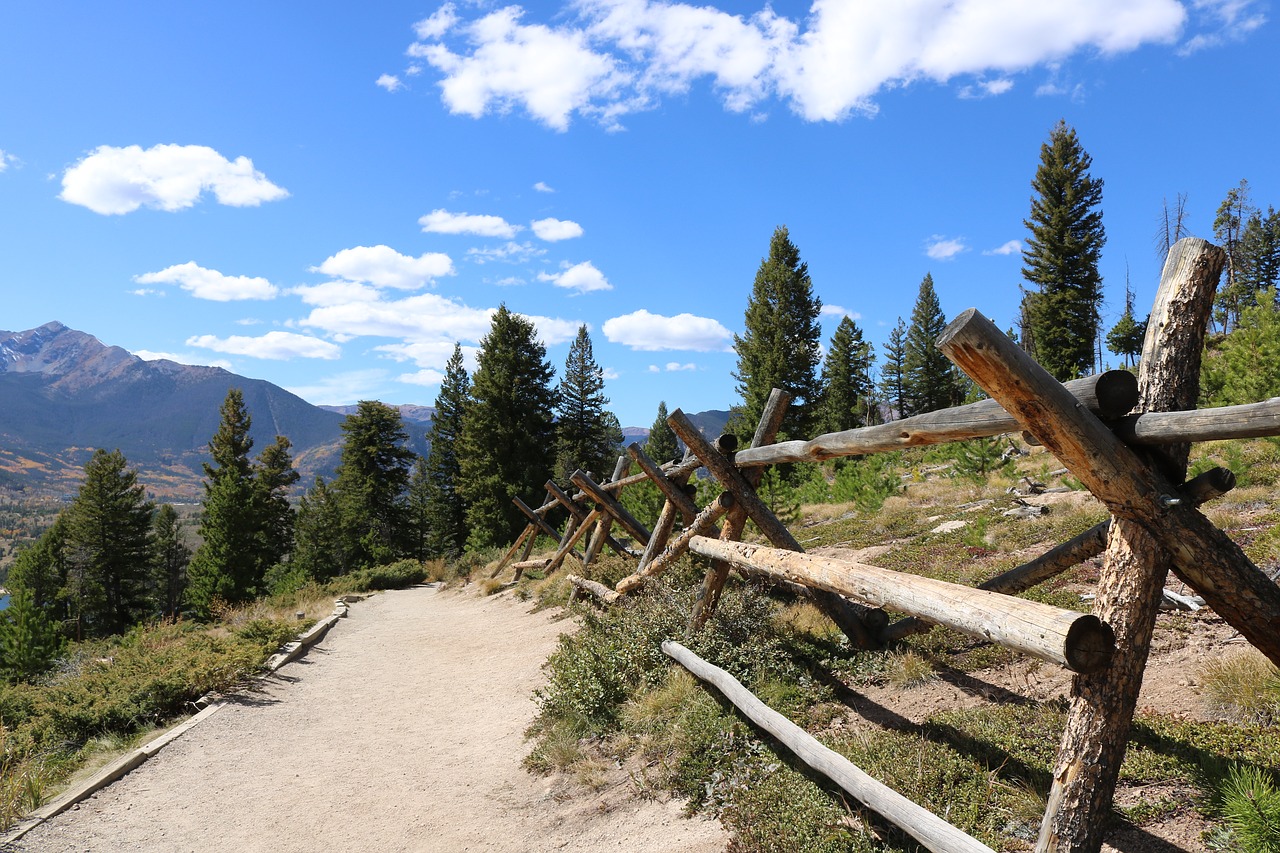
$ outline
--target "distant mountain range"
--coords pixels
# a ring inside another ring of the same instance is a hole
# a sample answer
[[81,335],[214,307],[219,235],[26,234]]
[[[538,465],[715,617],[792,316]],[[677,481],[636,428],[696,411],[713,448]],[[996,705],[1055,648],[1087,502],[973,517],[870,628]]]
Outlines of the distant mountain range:
[[[151,494],[170,500],[197,500],[202,494],[203,464],[207,459],[207,443],[219,426],[221,406],[230,388],[240,388],[252,421],[251,436],[259,450],[283,434],[290,439],[302,486],[309,486],[317,475],[330,477],[338,461],[342,437],[340,425],[355,406],[316,406],[271,383],[241,376],[216,367],[182,365],[168,360],[146,361],[121,348],[104,344],[92,335],[52,322],[24,332],[0,331],[0,485],[1,489],[72,493],[78,488],[85,463],[96,448],[121,449]],[[427,453],[426,436],[435,410],[428,406],[398,405],[414,452]],[[689,416],[709,436],[719,435],[729,413],[712,411]],[[647,428],[625,428],[626,443],[647,437]]]

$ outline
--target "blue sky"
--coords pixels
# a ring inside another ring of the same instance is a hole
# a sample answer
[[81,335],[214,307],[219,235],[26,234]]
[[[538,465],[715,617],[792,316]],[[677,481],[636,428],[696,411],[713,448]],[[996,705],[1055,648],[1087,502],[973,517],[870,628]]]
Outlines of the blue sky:
[[455,339],[472,353],[499,303],[534,319],[558,372],[578,324],[587,323],[621,423],[649,426],[659,401],[694,412],[734,404],[732,333],[739,332],[752,280],[776,225],[787,225],[826,307],[825,338],[847,311],[878,348],[899,316],[909,316],[921,278],[931,272],[947,317],[974,305],[1004,328],[1016,314],[1031,181],[1042,143],[1059,118],[1075,127],[1104,185],[1106,326],[1123,311],[1126,273],[1145,313],[1160,272],[1153,242],[1163,201],[1186,193],[1191,233],[1211,238],[1213,214],[1228,189],[1248,178],[1256,204],[1278,204],[1276,31],[1268,4],[1249,0],[1093,0],[1038,4],[1021,0],[726,2],[717,7],[630,0],[582,0],[576,4],[408,3],[53,3],[16,0],[0,19],[0,326],[13,332],[56,320],[144,356],[220,366],[281,385],[318,404],[367,399],[431,405]]

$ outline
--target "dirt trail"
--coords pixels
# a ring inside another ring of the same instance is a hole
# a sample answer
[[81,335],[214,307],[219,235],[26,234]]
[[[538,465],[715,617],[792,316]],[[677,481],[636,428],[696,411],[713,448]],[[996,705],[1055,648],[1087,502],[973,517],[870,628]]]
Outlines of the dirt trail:
[[424,588],[383,594],[357,604],[320,645],[267,680],[260,691],[241,696],[114,785],[29,833],[15,848],[26,851],[311,851],[322,849],[385,851],[682,851],[704,853],[724,850],[728,840],[717,822],[682,818],[678,804],[585,794],[569,797],[519,766],[529,747],[522,736],[535,711],[530,692],[542,681],[541,665],[569,625],[504,596],[486,598]]

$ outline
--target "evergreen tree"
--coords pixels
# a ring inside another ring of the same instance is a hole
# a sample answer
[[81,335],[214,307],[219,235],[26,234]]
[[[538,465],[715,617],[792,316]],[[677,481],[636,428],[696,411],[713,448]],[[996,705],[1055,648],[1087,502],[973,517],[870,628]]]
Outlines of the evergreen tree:
[[254,500],[258,531],[255,578],[259,584],[269,570],[287,560],[293,549],[295,512],[289,500],[288,493],[301,476],[293,467],[290,440],[284,436],[276,436],[275,442],[263,449],[253,467],[254,483]]
[[344,436],[340,462],[337,469],[332,491],[336,494],[341,511],[346,565],[350,568],[361,568],[394,562],[406,553],[408,531],[406,495],[414,453],[403,445],[409,439],[398,410],[377,401],[359,401],[356,413],[348,416],[341,426]]
[[354,569],[351,560],[352,554],[347,550],[342,512],[337,499],[322,478],[317,478],[313,487],[300,499],[295,521],[295,540],[291,566],[305,577],[321,583]]
[[1105,237],[1100,207],[1104,182],[1089,175],[1091,158],[1083,149],[1074,130],[1060,120],[1041,149],[1041,161],[1031,185],[1034,190],[1029,218],[1023,222],[1031,231],[1023,253],[1023,277],[1038,289],[1023,296],[1031,334],[1023,337],[1031,343],[1030,352],[1060,382],[1090,373],[1095,363],[1095,342],[1099,334],[1102,285],[1098,264]]
[[1226,280],[1219,288],[1215,298],[1215,317],[1221,325],[1223,332],[1229,332],[1238,322],[1242,308],[1249,304],[1246,298],[1245,287],[1240,280],[1241,249],[1244,227],[1256,210],[1251,203],[1248,180],[1241,180],[1239,185],[1230,189],[1217,210],[1213,226],[1215,238],[1227,254]]
[[87,636],[102,637],[122,632],[148,614],[147,577],[152,554],[151,527],[152,504],[145,499],[143,487],[137,483],[137,470],[128,469],[125,457],[118,451],[108,452],[99,448],[86,465],[85,479],[67,513],[66,542],[68,550],[68,584],[77,639]]
[[1142,350],[1147,326],[1147,318],[1140,322],[1136,320],[1133,312],[1134,302],[1133,294],[1126,280],[1126,305],[1124,314],[1106,336],[1107,347],[1115,354],[1124,356],[1126,366],[1133,366]]
[[0,615],[0,676],[10,681],[27,680],[47,670],[62,650],[64,641],[55,623],[42,608],[35,604],[32,592],[24,589],[11,593],[9,606]]
[[482,341],[471,391],[472,399],[465,412],[459,450],[461,473],[458,489],[466,505],[469,549],[480,549],[509,542],[528,521],[512,503],[512,497],[539,494],[552,470],[555,456],[555,431],[552,412],[555,396],[550,384],[555,371],[546,360],[546,349],[537,339],[534,324],[501,305],[493,317],[490,329]]
[[656,416],[644,445],[645,452],[651,459],[660,464],[681,458],[681,452],[678,439],[667,422],[669,415],[665,401],[659,401]]
[[191,556],[191,551],[183,541],[177,513],[170,504],[163,504],[155,516],[153,523],[154,544],[152,585],[154,599],[163,617],[169,620],[175,620],[180,616],[182,603],[186,587],[187,569]]
[[841,320],[831,339],[830,346],[824,361],[822,376],[824,419],[822,429],[828,432],[842,431],[867,425],[873,404],[873,388],[870,373],[874,358],[871,345],[863,340],[863,332],[850,317],[845,316]]
[[431,533],[430,508],[431,482],[426,458],[417,455],[409,482],[406,497],[406,529],[405,552],[409,558],[422,562],[433,556],[430,547]]
[[745,333],[734,338],[738,361],[735,377],[743,400],[741,416],[736,422],[748,439],[753,435],[771,391],[775,387],[787,391],[792,398],[781,427],[780,437],[809,438],[820,418],[820,388],[817,372],[820,356],[820,326],[821,300],[814,295],[808,271],[785,226],[779,226],[772,235],[769,252],[757,271],[744,319]]
[[259,591],[263,568],[260,557],[260,518],[250,453],[254,442],[249,436],[251,418],[245,407],[241,389],[231,388],[222,404],[220,426],[207,446],[213,463],[204,463],[205,489],[199,533],[201,542],[191,559],[188,572],[188,596],[197,613],[206,618],[214,602],[237,603],[248,601]]
[[881,390],[885,400],[896,413],[896,417],[901,418],[907,415],[905,352],[906,348],[907,326],[900,316],[896,325],[890,334],[885,346],[885,361],[881,371]]
[[1201,395],[1207,405],[1218,406],[1254,403],[1280,395],[1280,312],[1274,307],[1276,296],[1274,288],[1262,291],[1258,304],[1244,307],[1234,328],[1228,335],[1215,341],[1207,351],[1202,366]]
[[1245,224],[1240,238],[1238,279],[1246,304],[1256,304],[1258,292],[1280,284],[1280,216],[1273,207],[1269,207],[1266,216],[1255,210]]
[[454,557],[461,553],[467,538],[466,508],[459,491],[461,468],[458,451],[471,384],[464,366],[460,345],[456,344],[446,367],[445,376],[435,403],[435,412],[429,434],[430,450],[425,463],[426,490],[425,501],[426,524],[428,531],[427,552],[434,556]]
[[19,550],[5,582],[10,592],[26,591],[31,594],[34,606],[50,612],[56,620],[65,622],[71,619],[68,596],[69,558],[67,539],[67,513],[59,514],[52,525],[34,542]]
[[557,390],[557,451],[555,469],[558,480],[562,485],[568,483],[570,475],[577,469],[593,472],[598,479],[616,458],[622,438],[620,425],[616,416],[606,408],[609,402],[603,391],[604,384],[603,371],[594,360],[592,344],[585,324],[580,326],[576,337],[570,347],[563,374]]
[[943,353],[934,345],[947,323],[938,300],[931,275],[927,273],[921,283],[903,348],[903,388],[904,414],[913,415],[945,408],[958,402],[958,385],[953,367]]

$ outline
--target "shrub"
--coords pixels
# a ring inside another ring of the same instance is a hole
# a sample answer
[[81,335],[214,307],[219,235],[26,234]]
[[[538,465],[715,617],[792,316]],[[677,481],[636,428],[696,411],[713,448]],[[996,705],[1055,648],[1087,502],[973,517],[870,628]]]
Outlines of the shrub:
[[1233,831],[1242,853],[1280,853],[1280,789],[1271,775],[1259,768],[1249,765],[1233,765],[1219,789],[1220,806],[1224,821]]

